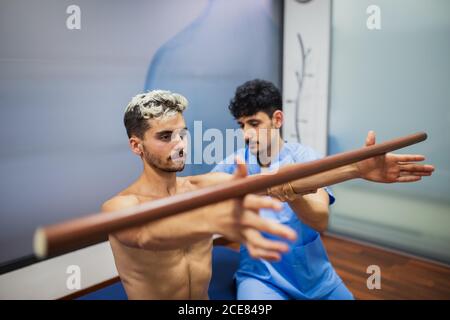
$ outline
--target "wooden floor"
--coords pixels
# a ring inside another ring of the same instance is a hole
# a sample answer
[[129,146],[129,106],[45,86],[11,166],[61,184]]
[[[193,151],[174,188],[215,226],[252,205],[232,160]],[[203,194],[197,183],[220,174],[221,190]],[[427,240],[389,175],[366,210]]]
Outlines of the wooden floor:
[[[442,265],[413,258],[403,255],[342,239],[329,235],[322,235],[329,258],[335,269],[356,299],[450,299],[450,268]],[[368,290],[366,283],[367,279],[370,275],[366,272],[368,265],[379,265],[381,272],[381,289]]]
[[[327,234],[322,236],[329,257],[335,269],[356,299],[403,299],[407,300],[418,299],[443,299],[450,300],[450,267],[395,253],[369,245],[358,243]],[[368,290],[366,283],[369,276],[366,272],[368,265],[379,265],[381,272],[381,289]],[[61,299],[74,299],[119,281],[118,277],[97,285],[82,290]],[[219,238],[214,241],[214,245],[224,245],[239,252],[239,244],[230,242],[223,238]]]

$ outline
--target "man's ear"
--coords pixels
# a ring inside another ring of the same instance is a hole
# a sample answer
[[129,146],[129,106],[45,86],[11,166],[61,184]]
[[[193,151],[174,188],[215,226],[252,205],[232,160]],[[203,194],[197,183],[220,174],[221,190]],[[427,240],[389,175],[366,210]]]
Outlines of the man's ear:
[[129,140],[129,144],[132,151],[134,153],[139,156],[142,156],[143,152],[142,140],[135,136],[132,136]]
[[272,123],[275,128],[280,129],[283,124],[284,119],[284,115],[282,111],[281,110],[277,110],[273,113],[272,118]]

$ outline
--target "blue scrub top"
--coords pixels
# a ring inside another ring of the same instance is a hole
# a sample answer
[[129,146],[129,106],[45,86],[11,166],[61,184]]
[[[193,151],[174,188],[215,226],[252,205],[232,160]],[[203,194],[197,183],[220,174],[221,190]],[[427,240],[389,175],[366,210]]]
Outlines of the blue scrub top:
[[[245,246],[241,246],[241,258],[239,268],[235,275],[238,283],[248,277],[256,278],[271,285],[284,292],[294,299],[318,299],[324,296],[340,285],[342,281],[331,265],[326,253],[319,233],[301,221],[287,203],[283,203],[283,209],[278,212],[266,209],[260,210],[260,215],[265,218],[270,219],[289,226],[298,233],[298,238],[294,243],[290,243],[290,250],[284,254],[280,262],[269,262],[263,259],[255,259],[251,258]],[[278,156],[270,165],[269,172],[287,164],[308,162],[320,158],[312,148],[296,143],[285,143]],[[249,175],[261,173],[261,169],[255,156],[248,149],[244,148],[229,156],[217,165],[211,172],[223,172],[231,174],[236,170],[235,160],[236,156],[246,161]],[[330,204],[334,203],[335,199],[330,189],[325,188],[330,198]],[[268,238],[275,239],[273,235],[263,234]]]

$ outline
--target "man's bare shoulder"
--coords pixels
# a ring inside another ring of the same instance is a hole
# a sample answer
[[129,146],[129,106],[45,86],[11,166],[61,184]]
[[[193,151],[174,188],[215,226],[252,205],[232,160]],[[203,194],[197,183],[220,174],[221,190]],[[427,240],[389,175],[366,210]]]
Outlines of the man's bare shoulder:
[[139,199],[136,195],[130,194],[119,194],[104,202],[102,206],[102,212],[109,212],[119,210],[130,207],[138,205],[140,203]]
[[213,172],[211,173],[204,174],[193,176],[184,177],[191,183],[191,184],[198,188],[206,187],[209,186],[214,185],[228,181],[232,179],[233,175],[227,173],[219,172]]

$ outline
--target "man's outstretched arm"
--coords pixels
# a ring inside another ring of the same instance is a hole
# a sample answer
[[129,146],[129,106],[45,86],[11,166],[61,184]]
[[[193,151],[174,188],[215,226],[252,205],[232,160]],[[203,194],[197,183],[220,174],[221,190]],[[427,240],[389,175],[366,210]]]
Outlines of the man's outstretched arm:
[[[287,201],[293,210],[301,220],[313,228],[321,232],[327,230],[329,213],[328,209],[329,199],[327,192],[322,187],[358,178],[364,179],[368,181],[383,183],[394,183],[398,182],[402,183],[419,181],[424,176],[430,176],[434,170],[434,167],[430,165],[419,164],[416,162],[426,160],[423,155],[400,155],[388,153],[334,169],[291,182],[290,184],[281,185],[274,188],[270,188],[268,192],[283,201]],[[365,147],[370,146],[375,144],[375,133],[371,130],[366,138]]]
[[[415,154],[397,154],[390,153],[374,157],[351,164],[293,181],[290,183],[296,193],[301,195],[313,192],[319,188],[343,182],[348,180],[360,178],[369,181],[381,183],[400,183],[415,182],[421,180],[423,176],[431,176],[434,170],[434,166],[426,164],[417,163],[426,159],[423,155]],[[272,192],[278,197],[283,199],[283,193],[289,193],[289,189],[284,185],[270,188],[269,193]],[[375,144],[375,133],[370,131],[366,139],[365,146],[367,147]]]
[[[235,199],[221,202],[148,223],[144,225],[117,232],[112,235],[123,244],[132,247],[150,250],[166,250],[183,248],[200,240],[209,238],[214,234],[221,234],[232,241],[240,242],[246,244],[252,257],[273,260],[280,260],[282,252],[286,252],[289,248],[285,242],[266,239],[260,233],[264,232],[290,240],[295,240],[297,234],[293,230],[281,224],[261,218],[258,214],[258,210],[265,208],[276,210],[281,210],[281,205],[277,200],[255,195],[248,195],[241,199]],[[102,211],[108,212],[138,205],[138,198],[131,196],[115,197],[103,205]],[[241,164],[235,177],[240,178],[246,174],[245,165]]]

